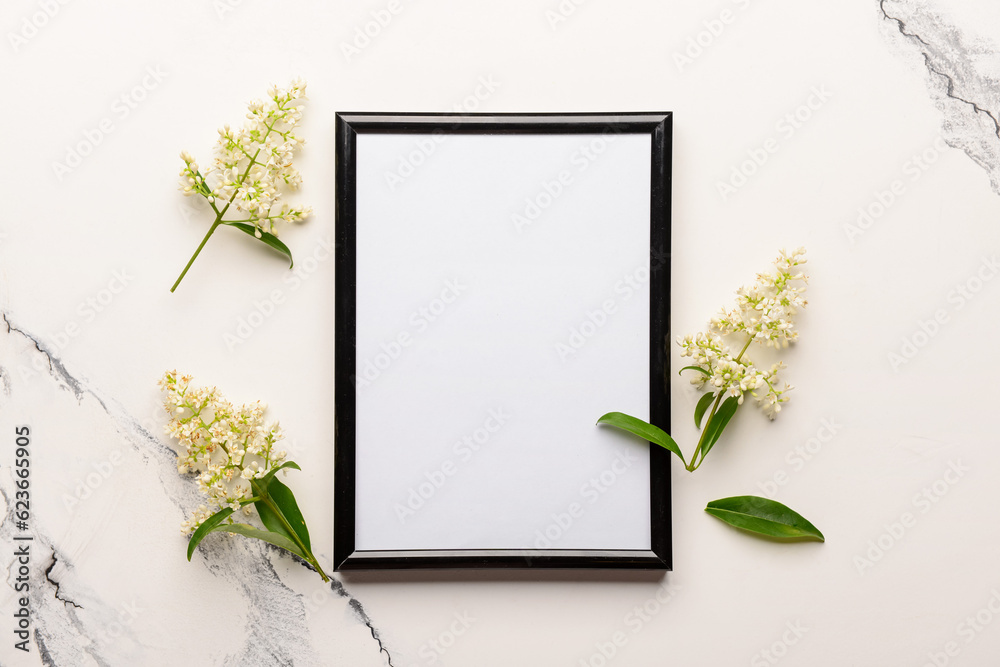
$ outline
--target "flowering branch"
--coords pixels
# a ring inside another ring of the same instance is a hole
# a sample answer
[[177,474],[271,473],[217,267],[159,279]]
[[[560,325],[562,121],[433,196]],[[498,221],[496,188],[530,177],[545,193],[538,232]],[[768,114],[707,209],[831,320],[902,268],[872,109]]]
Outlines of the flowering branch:
[[[180,174],[182,179],[180,188],[186,196],[198,195],[205,198],[216,216],[207,233],[170,290],[174,292],[208,241],[220,225],[232,226],[254,237],[286,255],[292,264],[291,252],[277,237],[276,221],[295,222],[307,218],[312,212],[311,207],[291,207],[280,202],[282,185],[296,190],[301,183],[301,175],[292,166],[293,152],[304,142],[292,132],[301,117],[303,106],[291,104],[305,97],[305,83],[296,79],[287,90],[271,86],[267,103],[255,100],[249,104],[246,124],[235,131],[228,124],[220,129],[213,165],[203,174],[194,158],[184,150],[180,155],[185,165]],[[224,217],[232,205],[245,216],[239,219],[227,221]]]
[[[739,288],[736,308],[722,311],[710,321],[710,332],[678,337],[677,342],[682,348],[681,357],[690,357],[694,363],[680,370],[696,372],[691,384],[710,389],[697,404],[694,416],[696,425],[700,428],[706,411],[709,415],[691,460],[687,461],[672,438],[657,427],[622,413],[610,413],[598,420],[646,437],[651,433],[659,437],[659,443],[679,456],[689,472],[699,467],[749,392],[758,402],[770,419],[774,419],[788,398],[785,394],[794,387],[786,383],[782,386],[777,373],[785,366],[781,361],[762,371],[746,354],[752,342],[756,342],[766,347],[784,348],[799,338],[794,326],[794,315],[808,304],[803,297],[807,276],[797,268],[806,263],[804,247],[789,252],[782,250],[774,263],[776,272],[758,274],[755,284]],[[722,337],[731,335],[743,338],[740,352],[734,356]],[[640,422],[643,426],[641,434],[634,430]]]
[[[700,333],[677,339],[683,349],[682,356],[691,358],[695,364],[681,369],[697,371],[692,383],[703,388],[708,387],[712,390],[702,399],[706,405],[714,393],[714,402],[698,445],[687,469],[691,472],[700,466],[712,445],[711,438],[720,436],[725,423],[714,429],[709,428],[718,419],[729,419],[732,415],[720,410],[723,397],[736,400],[732,413],[744,403],[744,392],[751,392],[770,419],[774,419],[788,397],[784,394],[794,387],[786,383],[782,388],[777,374],[785,365],[779,361],[768,370],[760,370],[745,354],[753,341],[768,347],[783,348],[799,338],[794,326],[794,315],[808,303],[802,298],[808,278],[797,268],[806,262],[803,247],[789,253],[783,250],[775,261],[776,272],[758,274],[756,284],[739,289],[736,308],[728,311],[724,309],[711,321],[710,334]],[[739,353],[734,357],[722,339],[723,334],[747,337]],[[696,424],[700,426],[702,414],[696,412]]]
[[[184,451],[178,457],[178,473],[195,473],[199,490],[207,496],[208,505],[203,504],[180,526],[183,534],[193,533],[188,546],[188,561],[201,540],[212,532],[230,532],[260,539],[290,551],[310,564],[326,582],[330,580],[311,551],[308,530],[291,490],[275,477],[277,472],[288,468],[299,469],[299,465],[286,460],[286,452],[274,447],[284,437],[277,422],[265,424],[263,414],[267,406],[261,402],[236,408],[214,388],[191,388],[191,376],[179,376],[176,371],[168,371],[158,383],[166,395],[164,406],[170,418],[165,432],[183,445]],[[256,509],[266,531],[244,523],[234,522],[231,515],[241,510],[246,517],[251,515],[251,503]]]
[[[738,289],[736,308],[724,310],[710,322],[709,332],[678,337],[677,342],[682,348],[681,356],[691,358],[693,365],[682,368],[680,372],[695,371],[692,383],[708,391],[697,403],[694,414],[695,425],[700,428],[707,411],[708,417],[694,452],[688,461],[672,437],[661,429],[645,421],[620,412],[611,412],[601,417],[598,421],[630,432],[677,455],[690,473],[699,468],[744,400],[747,391],[754,397],[770,419],[774,419],[788,399],[785,395],[793,387],[778,380],[778,373],[784,366],[781,361],[762,371],[746,354],[753,341],[770,348],[784,348],[799,338],[794,326],[794,315],[808,303],[802,298],[808,277],[798,268],[806,263],[804,248],[799,248],[789,253],[783,250],[775,261],[775,272],[758,274],[755,284]],[[705,511],[736,527],[779,538],[824,539],[822,533],[796,512],[772,500],[750,496],[741,496],[711,502]],[[738,336],[742,346],[734,356],[722,336]]]

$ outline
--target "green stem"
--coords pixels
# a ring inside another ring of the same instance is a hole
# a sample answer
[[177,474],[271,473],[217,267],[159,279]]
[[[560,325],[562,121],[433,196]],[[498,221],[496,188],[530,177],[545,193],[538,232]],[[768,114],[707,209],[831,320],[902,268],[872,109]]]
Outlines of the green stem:
[[[702,454],[704,441],[708,431],[707,426],[716,413],[721,401],[723,393],[720,391],[714,403],[708,418],[705,422],[706,428],[703,428],[701,436],[689,463],[686,468],[690,473],[696,470],[704,459],[704,455]],[[699,461],[699,455],[702,455]]]
[[210,238],[221,223],[221,219],[222,213],[219,213],[212,225],[196,250],[172,287],[169,292],[173,293],[176,289]]
[[[213,209],[217,214],[215,220],[199,246],[170,290],[172,294],[176,289],[209,239],[220,224],[223,224],[222,219],[225,214],[236,197],[235,191],[221,211],[216,207],[215,202],[209,202]],[[241,177],[233,186],[240,186],[248,175],[255,164],[260,152],[259,148],[252,157],[244,150],[240,147],[241,151],[248,156],[250,160]],[[265,124],[267,130],[260,142],[262,146],[278,121],[277,120],[269,125]],[[283,108],[280,104],[278,108]],[[325,574],[323,579],[326,580]],[[202,179],[202,183],[206,182]]]
[[318,561],[309,548],[304,544],[295,531],[285,518],[283,514],[277,507],[266,492],[262,488],[260,494],[260,499],[271,509],[274,514],[280,521],[285,529],[297,545],[307,557],[307,561],[314,567],[325,583],[329,582],[329,577],[323,570]]
[[277,216],[266,216],[262,218],[252,218],[233,220],[227,220],[222,222],[222,224],[230,225],[234,223],[240,223],[255,222],[258,220],[278,220],[284,217],[279,215]]
[[735,361],[739,362],[751,343],[754,338],[750,337],[736,358]]
[[[708,431],[707,426],[715,415],[721,402],[723,392],[720,391],[714,403],[708,418],[704,423],[706,427],[702,430],[702,434],[697,445],[690,462],[685,468],[691,473],[698,468],[704,460],[703,447],[705,437]],[[753,340],[751,336],[735,359],[735,361],[739,362]],[[700,461],[698,456],[701,455]]]

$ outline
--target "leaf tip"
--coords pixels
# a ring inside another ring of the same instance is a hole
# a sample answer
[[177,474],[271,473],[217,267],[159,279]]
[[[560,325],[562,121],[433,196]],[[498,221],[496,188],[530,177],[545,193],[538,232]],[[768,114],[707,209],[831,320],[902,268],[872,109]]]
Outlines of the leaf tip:
[[613,412],[610,412],[603,415],[597,420],[596,424],[600,424],[605,423],[617,413]]

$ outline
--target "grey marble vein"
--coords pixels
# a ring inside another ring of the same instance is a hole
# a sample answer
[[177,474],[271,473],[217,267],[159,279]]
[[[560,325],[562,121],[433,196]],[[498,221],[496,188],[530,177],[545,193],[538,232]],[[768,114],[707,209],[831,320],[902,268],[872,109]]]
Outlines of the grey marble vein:
[[[47,362],[49,367],[50,376],[67,389],[73,392],[78,401],[82,399],[85,393],[79,381],[69,374],[59,358],[49,351],[38,339],[12,324],[6,312],[0,311],[0,315],[5,323],[8,334],[13,332],[21,335],[33,344],[37,352],[43,355]],[[94,399],[98,401],[102,408],[107,409],[101,398],[90,392]]]
[[69,604],[76,608],[83,609],[82,605],[78,604],[72,600],[64,597],[60,593],[60,583],[52,577],[52,572],[55,568],[57,564],[62,564],[58,559],[58,553],[53,551],[50,565],[44,571],[44,575],[47,582],[55,587],[54,597],[65,604]]
[[[48,586],[39,586],[36,578],[29,589],[30,608],[33,617],[34,629],[32,636],[43,664],[48,665],[90,664],[107,665],[92,646],[83,646],[87,641],[88,633],[84,621],[76,611],[80,605],[68,605],[59,595],[59,587],[46,573],[45,580]],[[58,559],[58,553],[43,529],[36,525],[32,529],[33,540],[29,543],[33,566],[41,561]],[[6,508],[3,526],[13,526],[13,486],[10,480],[0,476],[0,495]],[[0,530],[0,543],[5,554],[14,554],[16,544],[13,533]],[[7,572],[6,583],[14,590],[14,566],[16,560],[11,562]]]
[[10,395],[11,385],[10,377],[4,368],[0,367],[0,396],[6,397]]
[[[312,645],[302,596],[282,582],[270,559],[288,557],[286,553],[262,542],[221,534],[218,539],[206,540],[199,548],[199,560],[208,571],[223,581],[222,587],[240,592],[245,609],[244,640],[237,651],[217,658],[217,665],[326,665]],[[34,538],[32,569],[42,573],[43,586],[36,580],[30,594],[35,623],[32,639],[43,665],[98,665],[121,664],[124,656],[93,640],[120,612],[102,601],[100,592],[86,590],[86,584],[74,579],[72,562],[53,543],[44,526],[34,520],[32,527]],[[72,374],[61,361],[41,340],[16,324],[9,313],[0,311],[5,327],[0,329],[0,336],[7,336],[0,348],[0,388],[6,396],[18,390],[9,369],[13,366],[12,335],[29,343],[20,354],[41,355],[44,359],[33,367],[46,369],[48,380],[72,394],[78,408],[107,421],[141,462],[142,470],[129,472],[154,478],[160,490],[185,515],[202,500],[192,479],[176,474],[176,454],[115,401]],[[333,581],[331,590],[348,605],[357,621],[364,624],[391,666],[391,658],[371,620],[359,601],[348,593],[339,581]],[[0,492],[7,514],[0,537],[5,553],[13,553],[13,536],[10,531],[13,489],[12,479],[0,475]],[[7,582],[13,590],[13,577],[7,569]],[[143,647],[134,637],[129,646]],[[300,559],[292,559],[304,567],[310,567]],[[132,661],[141,654],[126,656]]]
[[365,624],[370,631],[373,639],[378,643],[380,653],[385,653],[388,666],[393,667],[390,653],[384,645],[379,632],[373,625],[372,621],[367,612],[360,601],[349,593],[340,581],[333,579],[331,581],[331,590],[338,596],[342,598],[346,598],[351,609],[360,622]]
[[991,64],[998,48],[987,40],[971,38],[943,12],[924,0],[905,1],[879,0],[880,17],[891,27],[889,32],[897,44],[903,45],[906,53],[918,52],[927,75],[927,82],[931,95],[942,114],[942,136],[950,146],[960,149],[988,174],[993,191],[1000,193],[1000,77]]

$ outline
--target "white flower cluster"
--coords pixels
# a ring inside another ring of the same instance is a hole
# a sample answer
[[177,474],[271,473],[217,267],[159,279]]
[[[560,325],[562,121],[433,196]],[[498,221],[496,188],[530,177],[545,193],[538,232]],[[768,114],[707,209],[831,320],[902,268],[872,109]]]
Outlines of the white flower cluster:
[[[208,497],[208,505],[201,505],[190,520],[182,521],[181,528],[185,534],[194,530],[205,520],[222,508],[231,507],[234,511],[240,509],[240,502],[251,497],[250,479],[262,477],[285,461],[286,451],[274,451],[274,445],[284,437],[277,422],[265,424],[263,417],[267,405],[261,402],[235,407],[219,393],[217,388],[191,388],[191,375],[179,376],[176,371],[167,371],[157,384],[166,394],[164,406],[170,418],[165,430],[168,435],[179,440],[185,451],[178,455],[178,473],[196,472],[198,488]],[[249,505],[244,508],[245,513],[250,514]]]
[[[720,336],[716,334],[697,333],[679,338],[678,342],[683,349],[680,356],[691,357],[694,365],[704,371],[696,373],[690,382],[708,389],[714,393],[721,391],[727,397],[737,397],[739,405],[743,404],[745,392],[750,392],[772,420],[781,409],[780,404],[789,400],[783,394],[792,388],[791,384],[779,387],[777,374],[784,366],[780,361],[767,371],[759,370],[751,360],[743,355],[734,356]],[[767,391],[762,393],[755,391],[766,387]]]
[[[751,342],[755,341],[766,346],[785,347],[798,336],[793,320],[798,310],[807,303],[801,296],[805,289],[806,276],[795,268],[806,263],[803,247],[789,253],[783,250],[775,261],[776,273],[758,275],[756,284],[739,289],[736,309],[725,311],[711,321],[711,333],[699,333],[678,338],[682,357],[690,357],[693,365],[700,369],[690,382],[716,393],[738,398],[738,403],[742,405],[746,391],[754,396],[769,418],[773,419],[788,399],[785,393],[794,387],[786,383],[782,387],[777,374],[784,366],[780,361],[767,370],[759,369],[745,354]],[[748,337],[740,352],[734,355],[721,336],[730,334],[742,334]]]
[[775,263],[776,273],[758,274],[756,284],[739,288],[736,308],[728,311],[724,309],[711,323],[713,329],[723,334],[744,333],[756,341],[775,348],[784,347],[797,338],[793,320],[799,309],[808,303],[801,296],[806,288],[807,276],[796,268],[807,262],[804,257],[805,249],[800,247],[790,253],[782,249]]
[[277,235],[275,221],[295,222],[307,218],[312,212],[311,207],[291,207],[281,202],[281,188],[297,189],[301,182],[301,175],[292,165],[293,152],[304,142],[292,132],[302,116],[303,106],[294,103],[305,98],[305,83],[297,78],[287,90],[273,86],[268,90],[268,101],[251,100],[248,109],[247,120],[241,128],[234,129],[227,125],[220,129],[213,165],[203,175],[192,156],[185,151],[180,154],[185,166],[181,171],[181,190],[187,195],[198,194],[205,197],[214,208],[219,201],[223,212],[231,204],[247,215],[247,219],[226,221],[254,223],[258,239],[265,232]]

